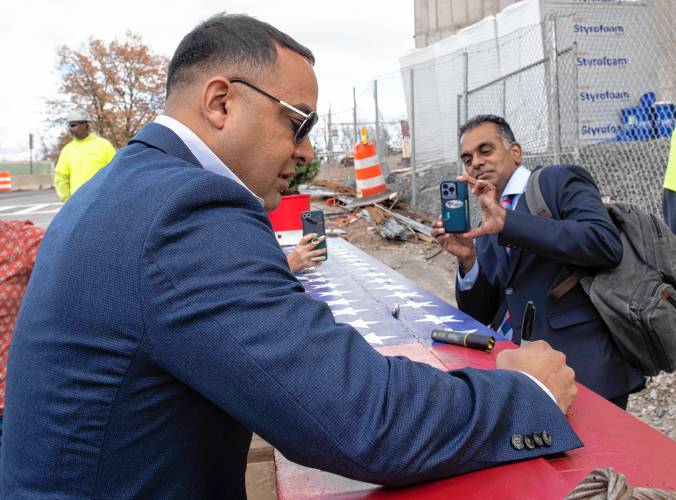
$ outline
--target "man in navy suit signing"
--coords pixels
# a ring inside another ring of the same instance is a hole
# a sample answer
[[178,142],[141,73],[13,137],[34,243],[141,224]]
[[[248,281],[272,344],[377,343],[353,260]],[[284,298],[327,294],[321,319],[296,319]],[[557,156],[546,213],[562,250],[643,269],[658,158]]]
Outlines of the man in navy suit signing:
[[[510,461],[556,453],[582,446],[564,415],[575,396],[574,374],[561,354],[542,342],[500,354],[495,371],[467,369],[447,373],[406,359],[381,356],[349,325],[336,323],[327,304],[310,299],[289,268],[265,212],[276,207],[298,164],[313,160],[308,133],[316,120],[317,83],[310,51],[270,25],[244,15],[217,15],[196,27],[181,42],[169,65],[165,113],[149,124],[59,211],[45,235],[17,325],[9,365],[0,477],[1,498],[244,498],[246,458],[253,430],[297,463],[366,481],[394,485],[439,478]],[[524,446],[524,436],[538,434],[537,446]]]
[[471,183],[482,212],[482,225],[464,234],[446,234],[440,219],[434,223],[433,232],[444,248],[458,258],[456,297],[461,309],[519,343],[523,312],[528,301],[534,301],[537,311],[533,339],[543,339],[565,354],[579,381],[621,407],[626,408],[629,393],[643,386],[643,377],[621,358],[607,328],[579,283],[558,299],[549,289],[568,272],[568,266],[582,267],[591,270],[619,265],[622,255],[622,246],[619,235],[608,215],[592,177],[581,167],[569,165],[552,166],[543,170],[539,180],[545,202],[552,212],[552,219],[530,214],[524,193],[531,172],[521,164],[521,149],[507,121],[496,115],[479,115],[460,128],[460,157],[467,171],[459,178]]

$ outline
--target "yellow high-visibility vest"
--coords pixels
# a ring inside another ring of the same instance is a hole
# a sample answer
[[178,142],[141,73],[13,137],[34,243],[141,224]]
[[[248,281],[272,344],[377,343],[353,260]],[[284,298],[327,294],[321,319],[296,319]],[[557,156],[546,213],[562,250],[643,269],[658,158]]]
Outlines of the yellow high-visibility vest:
[[73,193],[112,160],[116,152],[112,144],[106,139],[91,133],[84,139],[80,140],[75,138],[64,147],[59,157],[55,171],[55,190],[63,202],[67,201]]

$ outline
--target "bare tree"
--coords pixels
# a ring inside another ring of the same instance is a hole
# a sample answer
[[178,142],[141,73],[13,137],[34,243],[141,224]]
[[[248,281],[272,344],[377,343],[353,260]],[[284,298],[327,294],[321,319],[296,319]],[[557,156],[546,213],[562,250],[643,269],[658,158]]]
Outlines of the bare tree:
[[[51,110],[50,123],[63,127],[68,110],[77,107],[88,111],[92,118],[92,129],[109,140],[118,148],[124,146],[145,124],[154,119],[164,103],[168,58],[152,53],[137,34],[128,32],[122,41],[114,40],[110,42],[92,38],[78,50],[63,46],[57,50],[60,58],[57,70],[61,76],[60,91],[62,97],[48,103]],[[47,156],[57,155],[67,138],[64,132]]]

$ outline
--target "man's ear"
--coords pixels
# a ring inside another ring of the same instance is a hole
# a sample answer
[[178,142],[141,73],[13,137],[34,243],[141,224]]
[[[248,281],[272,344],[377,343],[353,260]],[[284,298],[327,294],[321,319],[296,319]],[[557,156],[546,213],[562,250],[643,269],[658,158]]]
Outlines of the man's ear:
[[234,88],[230,82],[225,77],[214,77],[206,82],[202,90],[201,101],[202,114],[212,126],[220,130],[224,127],[231,103],[231,93]]
[[516,142],[511,145],[511,151],[514,159],[517,165],[517,166],[521,164],[522,158],[522,150],[521,145],[517,142]]

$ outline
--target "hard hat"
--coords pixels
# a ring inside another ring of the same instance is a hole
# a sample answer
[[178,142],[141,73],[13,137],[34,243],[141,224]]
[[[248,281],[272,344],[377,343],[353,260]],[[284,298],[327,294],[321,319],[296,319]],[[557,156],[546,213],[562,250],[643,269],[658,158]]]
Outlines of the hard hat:
[[91,120],[89,114],[85,111],[80,109],[76,109],[70,113],[67,117],[67,123],[82,122],[90,122]]

